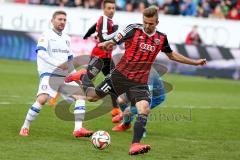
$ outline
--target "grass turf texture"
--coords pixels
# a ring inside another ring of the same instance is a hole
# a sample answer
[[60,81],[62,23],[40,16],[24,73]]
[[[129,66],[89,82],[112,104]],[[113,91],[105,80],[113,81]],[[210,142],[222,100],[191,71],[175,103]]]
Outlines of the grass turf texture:
[[[127,154],[132,136],[132,130],[122,133],[117,133],[110,131],[113,126],[111,122],[111,117],[109,113],[101,117],[84,123],[85,128],[96,130],[105,130],[109,132],[111,136],[111,146],[105,150],[97,150],[93,147],[88,138],[83,138],[77,139],[72,136],[73,122],[62,121],[56,117],[53,108],[46,106],[41,112],[39,117],[32,124],[30,132],[30,136],[25,138],[18,135],[21,126],[31,103],[34,102],[38,84],[38,75],[36,71],[36,64],[29,62],[6,60],[0,60],[0,147],[0,160],[51,160],[55,159],[60,160],[78,159],[93,160],[98,159],[119,160],[136,159],[149,160],[155,159],[172,160],[211,160],[219,160],[234,159],[238,160],[240,156],[240,99],[240,82],[236,81],[217,79],[208,79],[200,77],[188,77],[177,75],[164,75],[163,79],[173,84],[174,90],[168,94],[165,102],[159,107],[153,110],[147,128],[148,130],[147,137],[143,139],[143,143],[151,144],[152,150],[143,156],[136,156],[132,157]],[[87,105],[89,110],[95,107],[94,103]]]

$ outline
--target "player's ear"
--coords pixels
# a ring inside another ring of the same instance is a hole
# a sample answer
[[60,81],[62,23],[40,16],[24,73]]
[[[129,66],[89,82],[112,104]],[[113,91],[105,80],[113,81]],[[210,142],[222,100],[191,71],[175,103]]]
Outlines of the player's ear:
[[159,20],[157,20],[156,24],[158,25],[159,24]]

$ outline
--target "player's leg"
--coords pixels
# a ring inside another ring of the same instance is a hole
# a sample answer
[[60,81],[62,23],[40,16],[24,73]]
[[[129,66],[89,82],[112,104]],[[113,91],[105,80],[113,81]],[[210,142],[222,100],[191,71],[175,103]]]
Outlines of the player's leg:
[[68,83],[72,82],[74,81],[78,83],[78,82],[81,83],[81,90],[82,88],[86,96],[86,99],[91,102],[94,102],[101,98],[96,94],[95,88],[93,83],[89,78],[87,74],[87,71],[84,69],[82,69],[65,77],[65,82]]
[[143,85],[141,86],[137,86],[133,88],[131,88],[129,92],[127,94],[132,103],[135,103],[135,105],[137,109],[137,116],[136,121],[134,125],[133,132],[134,130],[133,137],[133,138],[129,153],[131,155],[139,154],[148,152],[150,149],[150,145],[140,144],[140,142],[142,138],[145,131],[145,127],[147,123],[148,116],[150,112],[150,95],[149,90],[147,85]]
[[85,116],[86,105],[85,100],[86,102],[86,97],[82,87],[80,87],[78,86],[80,85],[75,82],[70,82],[72,83],[63,84],[60,86],[59,91],[61,94],[62,98],[70,104],[75,103],[74,112],[73,110],[75,121],[75,126],[73,131],[73,135],[78,138],[79,137],[88,137],[92,135],[94,131],[90,131],[84,128],[83,127],[83,123]]
[[83,122],[85,117],[86,107],[86,103],[85,99],[81,96],[73,95],[73,96],[76,100],[74,110],[75,125],[74,129],[73,134],[76,138],[81,137],[89,137],[94,133],[92,132],[94,131],[88,130],[87,129],[83,127]]
[[132,115],[130,111],[130,107],[129,107],[125,108],[125,109],[122,115],[123,118],[122,123],[121,123],[117,125],[112,128],[112,131],[115,131],[120,132],[125,131],[131,128],[131,123],[133,119],[134,116]]
[[[102,69],[102,73],[103,73],[105,77],[110,74],[110,71],[115,67],[114,63],[111,59],[107,58],[105,59],[103,59],[104,65]],[[117,97],[113,94],[111,94],[112,106],[113,108],[111,112],[113,118],[114,117],[118,115],[121,114],[121,110],[119,108],[117,101]]]
[[37,97],[36,101],[33,104],[29,109],[26,116],[23,126],[22,126],[19,134],[22,136],[28,136],[29,132],[30,124],[31,126],[32,121],[34,121],[39,114],[41,110],[43,105],[45,105],[48,100],[50,97],[54,97],[57,95],[57,91],[53,90],[49,85],[49,76],[45,76],[41,78],[38,91]]
[[47,94],[40,94],[37,98],[36,100],[29,109],[27,113],[26,118],[25,118],[23,126],[22,126],[19,134],[22,136],[28,136],[29,134],[29,129],[32,122],[33,121],[34,121],[39,114],[42,108],[42,107],[47,101],[49,97],[49,95]]
[[90,80],[91,80],[97,76],[100,71],[101,71],[104,66],[104,61],[101,59],[97,57],[91,57],[91,58],[88,64],[87,70],[87,74]]

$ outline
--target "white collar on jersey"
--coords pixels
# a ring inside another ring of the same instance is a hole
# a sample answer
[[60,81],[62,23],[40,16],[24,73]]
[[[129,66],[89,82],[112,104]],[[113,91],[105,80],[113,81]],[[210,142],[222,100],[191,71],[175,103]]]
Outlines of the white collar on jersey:
[[113,20],[107,16],[103,14],[103,17],[108,18],[106,19]]
[[63,33],[56,30],[53,28],[52,29],[57,35],[61,36],[62,34]]
[[157,29],[156,28],[152,34],[150,34],[146,33],[143,26],[142,27],[142,31],[150,37],[154,35],[155,35]]

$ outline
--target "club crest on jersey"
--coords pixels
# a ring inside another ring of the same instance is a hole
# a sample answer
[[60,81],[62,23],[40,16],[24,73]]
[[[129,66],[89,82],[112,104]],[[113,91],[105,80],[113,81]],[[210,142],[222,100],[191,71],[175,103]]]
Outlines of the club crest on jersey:
[[47,85],[43,85],[41,86],[42,90],[47,90],[48,86]]
[[66,39],[66,43],[68,47],[70,46],[70,42],[67,40]]
[[157,45],[160,45],[160,39],[156,39],[154,40]]

